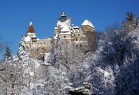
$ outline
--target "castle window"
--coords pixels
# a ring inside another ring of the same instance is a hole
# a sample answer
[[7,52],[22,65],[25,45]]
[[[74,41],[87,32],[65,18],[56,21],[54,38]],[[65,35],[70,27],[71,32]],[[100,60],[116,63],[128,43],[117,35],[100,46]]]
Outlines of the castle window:
[[82,44],[80,44],[80,47],[82,47]]
[[80,36],[80,34],[77,35]]
[[78,40],[76,37],[76,42]]
[[66,38],[66,36],[63,37]]
[[75,33],[74,36],[76,36]]

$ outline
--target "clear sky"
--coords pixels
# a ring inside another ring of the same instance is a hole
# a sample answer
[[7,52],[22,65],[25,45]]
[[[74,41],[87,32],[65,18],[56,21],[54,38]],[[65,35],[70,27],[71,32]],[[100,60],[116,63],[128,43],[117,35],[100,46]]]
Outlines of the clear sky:
[[53,30],[55,26],[60,15],[61,15],[62,11],[65,11],[68,16],[72,18],[72,23],[75,25],[81,26],[82,22],[86,19],[90,20],[93,24],[94,25],[96,30],[99,31],[105,31],[106,27],[113,25],[116,22],[120,24],[124,20],[125,16],[125,13],[131,11],[137,15],[138,17],[139,15],[139,0],[0,0],[0,36],[3,42],[8,42],[11,47],[13,54],[17,54],[16,53],[18,49],[19,43],[21,39],[21,36],[26,34],[29,25],[30,19],[31,18],[36,33],[39,38],[43,38],[52,37],[54,33],[53,34]]

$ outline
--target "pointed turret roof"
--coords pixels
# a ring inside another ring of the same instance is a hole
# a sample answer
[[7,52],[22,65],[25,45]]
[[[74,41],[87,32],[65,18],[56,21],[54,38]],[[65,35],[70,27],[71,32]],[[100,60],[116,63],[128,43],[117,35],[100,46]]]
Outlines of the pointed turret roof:
[[32,22],[30,22],[30,25],[28,29],[27,33],[35,33],[34,28]]
[[87,19],[81,24],[84,25],[89,25],[90,27],[95,28],[92,23],[88,20]]

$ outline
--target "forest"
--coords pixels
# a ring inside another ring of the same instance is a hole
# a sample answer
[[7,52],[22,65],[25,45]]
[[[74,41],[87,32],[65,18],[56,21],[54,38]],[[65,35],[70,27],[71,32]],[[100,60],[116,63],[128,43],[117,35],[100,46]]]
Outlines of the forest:
[[125,18],[121,24],[115,24],[107,28],[105,32],[99,32],[95,31],[95,44],[93,49],[85,53],[75,47],[71,44],[64,43],[59,41],[57,45],[53,45],[53,50],[45,55],[43,60],[39,60],[30,58],[28,47],[25,43],[26,43],[23,38],[20,43],[18,52],[16,56],[13,56],[9,46],[6,46],[4,43],[0,42],[0,52],[4,54],[0,64],[0,95],[139,95],[139,20],[137,16],[131,12],[128,12],[125,17]]

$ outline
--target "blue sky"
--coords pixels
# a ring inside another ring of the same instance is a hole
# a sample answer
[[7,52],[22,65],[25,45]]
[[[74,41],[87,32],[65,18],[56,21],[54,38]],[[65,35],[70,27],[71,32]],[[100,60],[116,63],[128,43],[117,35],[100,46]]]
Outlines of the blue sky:
[[131,11],[137,15],[138,17],[139,15],[139,0],[1,0],[0,3],[0,34],[1,40],[9,44],[14,54],[17,52],[20,40],[21,40],[21,36],[26,34],[29,25],[30,19],[31,18],[36,33],[39,38],[45,38],[53,36],[53,30],[62,11],[65,11],[68,16],[72,18],[72,23],[75,25],[81,26],[82,22],[86,19],[90,20],[93,24],[95,27],[96,31],[105,31],[106,27],[113,25],[116,22],[120,24],[124,20],[126,12]]

